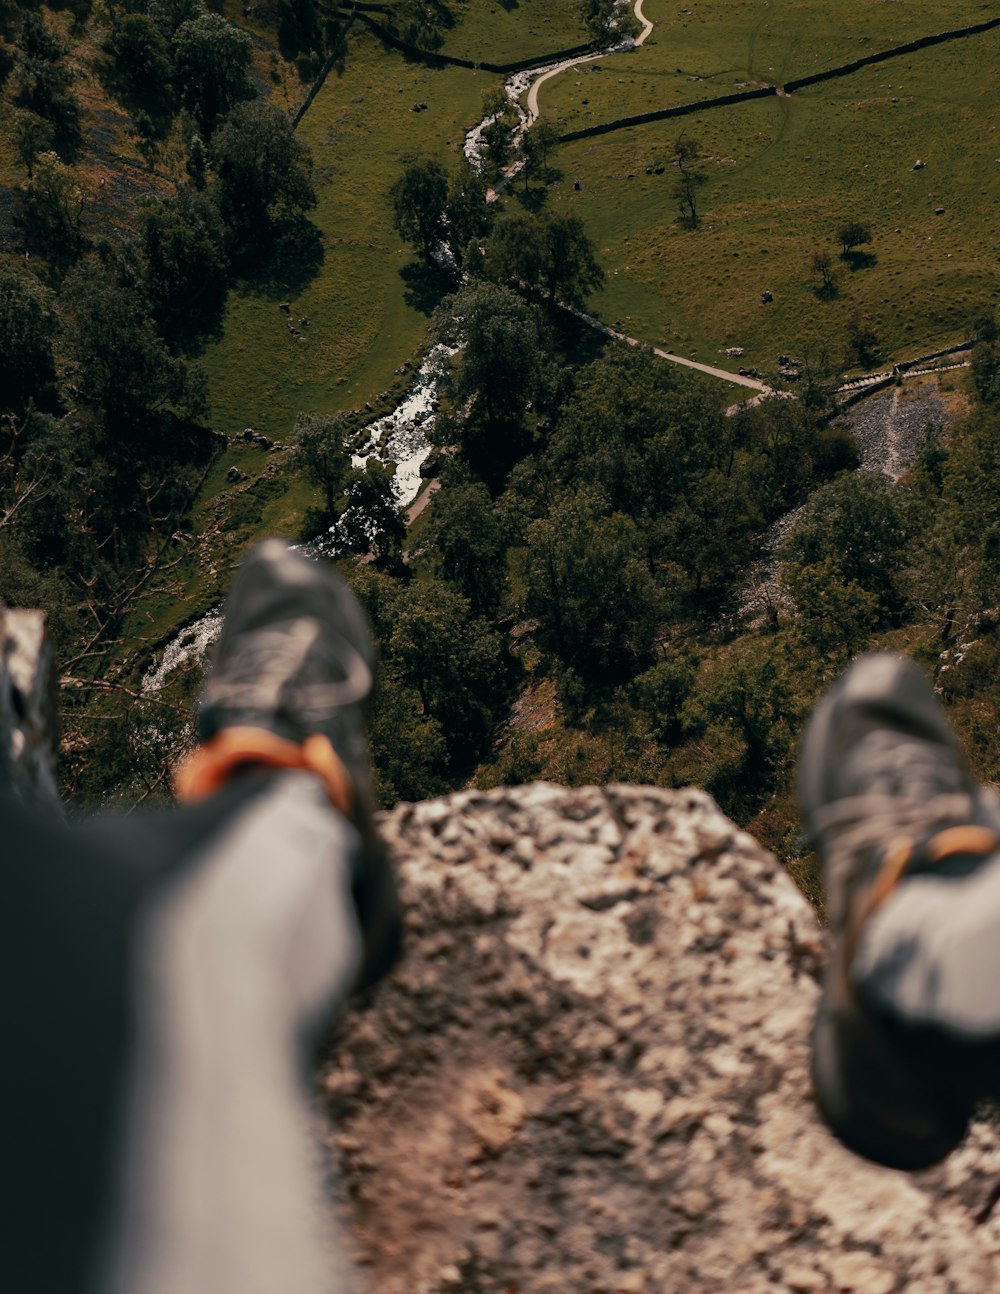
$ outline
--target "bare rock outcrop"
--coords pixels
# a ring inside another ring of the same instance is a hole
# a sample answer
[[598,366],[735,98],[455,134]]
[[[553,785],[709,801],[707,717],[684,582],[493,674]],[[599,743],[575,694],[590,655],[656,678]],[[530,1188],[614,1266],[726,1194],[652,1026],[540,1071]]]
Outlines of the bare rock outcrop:
[[60,812],[55,775],[57,756],[57,692],[52,650],[46,635],[45,616],[41,611],[9,609],[0,604],[0,783],[23,801],[41,806],[50,812]]
[[1000,1288],[1000,1221],[994,1215],[1000,1177],[1000,1136],[983,1122],[945,1165],[915,1176],[866,1165],[828,1136],[813,1110],[808,1081],[808,1036],[824,944],[809,906],[770,855],[728,822],[705,793],[621,786],[572,790],[536,785],[400,806],[383,823],[399,858],[409,916],[408,957],[368,1004],[345,1019],[321,1084],[336,1125],[331,1142],[360,1265],[379,1294],[567,1294],[669,1294],[673,1291],[843,1291],[978,1294]]

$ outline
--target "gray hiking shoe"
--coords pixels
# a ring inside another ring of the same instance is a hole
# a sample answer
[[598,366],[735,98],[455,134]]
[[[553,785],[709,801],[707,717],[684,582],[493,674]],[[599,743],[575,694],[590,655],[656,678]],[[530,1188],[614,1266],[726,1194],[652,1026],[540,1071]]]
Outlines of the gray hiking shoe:
[[823,863],[834,948],[813,1033],[812,1072],[818,1104],[831,1129],[853,1150],[892,1167],[915,1169],[938,1161],[962,1139],[976,1095],[956,1071],[962,1064],[942,1029],[907,1019],[875,1001],[857,971],[856,956],[866,923],[899,883],[921,873],[957,877],[975,872],[1000,845],[1000,816],[995,798],[974,783],[944,713],[919,669],[903,658],[885,654],[860,658],[818,704],[804,734],[799,763],[799,799],[807,834]]
[[319,736],[327,739],[349,780],[348,813],[362,837],[361,863],[354,884],[354,897],[365,947],[364,960],[358,987],[368,987],[392,965],[400,949],[401,909],[388,851],[376,829],[365,720],[366,705],[372,691],[374,650],[366,615],[349,587],[336,570],[296,552],[285,541],[269,538],[250,550],[238,569],[226,600],[224,626],[196,712],[196,731],[204,747],[228,731],[262,729],[285,742],[302,745]]

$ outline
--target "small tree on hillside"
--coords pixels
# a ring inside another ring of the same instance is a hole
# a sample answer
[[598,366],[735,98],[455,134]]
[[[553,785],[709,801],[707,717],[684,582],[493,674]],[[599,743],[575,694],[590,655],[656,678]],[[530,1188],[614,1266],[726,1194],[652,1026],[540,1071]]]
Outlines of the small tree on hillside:
[[548,122],[539,121],[526,130],[521,138],[521,150],[524,160],[525,188],[527,192],[529,178],[542,173],[547,169],[549,152],[558,144],[560,136],[557,128]]
[[812,253],[811,264],[812,272],[820,274],[822,281],[822,292],[831,295],[835,292],[836,288],[832,270],[833,259],[829,251],[825,249],[817,249]]
[[332,521],[336,514],[336,500],[345,488],[350,470],[350,458],[345,445],[347,427],[344,415],[301,414],[297,417],[294,432],[295,443],[294,460],[324,492],[325,519]]
[[239,103],[219,125],[212,139],[211,154],[218,181],[218,207],[228,229],[233,255],[245,255],[268,247],[281,220],[300,216],[317,204],[311,177],[312,159],[308,149],[294,134],[289,117],[279,109],[263,101]]
[[700,154],[700,146],[697,141],[682,136],[675,141],[673,147],[675,159],[679,174],[674,192],[679,204],[681,215],[693,226],[698,223],[698,214],[696,202],[698,191],[707,181],[707,175],[696,167]]
[[842,248],[842,256],[847,259],[853,248],[872,243],[872,232],[869,224],[859,221],[848,221],[839,227],[836,237]]
[[35,160],[40,154],[52,149],[54,130],[53,124],[29,110],[17,110],[13,126],[13,140],[18,158],[26,169],[29,181],[33,178]]
[[870,320],[855,313],[846,322],[849,351],[849,355],[863,366],[868,367],[877,362],[880,344],[878,334]]
[[452,175],[445,214],[448,242],[457,265],[461,268],[470,243],[483,237],[489,230],[494,213],[493,207],[486,202],[487,187],[485,181],[464,156],[460,160],[458,170]]
[[209,137],[218,119],[239,103],[256,98],[256,90],[250,74],[253,47],[250,37],[216,13],[204,12],[180,25],[173,42],[175,78],[182,104],[192,113],[204,138]]
[[390,191],[394,226],[403,238],[417,246],[429,263],[445,232],[445,215],[448,203],[448,177],[444,169],[438,162],[429,159],[411,164],[393,185]]
[[395,464],[383,464],[372,457],[363,468],[351,471],[347,478],[348,505],[342,520],[344,535],[351,551],[362,554],[371,553],[376,567],[385,571],[399,565],[406,534],[406,519],[396,499],[394,486]]

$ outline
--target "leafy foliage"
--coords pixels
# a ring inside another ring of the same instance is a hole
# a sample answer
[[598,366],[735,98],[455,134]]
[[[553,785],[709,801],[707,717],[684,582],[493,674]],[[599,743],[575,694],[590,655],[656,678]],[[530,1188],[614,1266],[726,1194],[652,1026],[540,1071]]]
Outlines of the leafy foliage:
[[139,215],[145,266],[143,280],[152,315],[162,336],[176,345],[181,345],[217,324],[223,309],[229,284],[227,260],[224,249],[225,229],[217,208],[207,195],[194,188],[181,188],[175,196],[163,201],[151,201],[140,207]]
[[431,260],[435,251],[445,234],[448,203],[448,178],[443,166],[431,159],[411,164],[394,184],[390,192],[395,227],[403,238],[415,244],[427,261]]
[[256,92],[250,74],[252,47],[249,37],[217,13],[203,12],[181,23],[173,37],[173,56],[179,95],[183,105],[193,116],[203,137],[210,136],[218,120],[238,104],[255,99]]
[[344,417],[313,414],[300,414],[296,421],[294,432],[295,446],[295,461],[323,491],[325,506],[324,521],[328,527],[336,518],[336,501],[346,485],[350,468],[350,458],[345,444],[346,426]]
[[603,285],[604,273],[597,259],[595,250],[578,216],[545,213],[539,216],[524,214],[506,216],[498,221],[486,249],[485,271],[488,276],[498,282],[543,291],[551,307],[558,298],[569,305],[581,305],[589,293]]
[[311,176],[312,164],[308,149],[294,136],[289,118],[278,109],[262,102],[239,103],[219,126],[212,140],[211,154],[218,181],[217,197],[220,214],[228,229],[231,255],[241,260],[272,245],[279,223],[297,218],[317,204]]
[[32,272],[19,267],[0,265],[0,392],[4,407],[11,410],[21,407],[26,399],[44,387],[53,375],[52,339],[54,328],[53,294]]

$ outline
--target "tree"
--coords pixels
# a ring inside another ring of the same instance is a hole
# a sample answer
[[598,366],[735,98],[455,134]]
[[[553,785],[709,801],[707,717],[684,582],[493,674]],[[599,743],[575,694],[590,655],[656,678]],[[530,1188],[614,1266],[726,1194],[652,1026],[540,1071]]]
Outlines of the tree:
[[689,655],[674,655],[669,659],[661,661],[636,679],[633,683],[635,702],[647,718],[659,741],[670,744],[680,741],[683,735],[683,715],[685,704],[695,689],[696,663]]
[[709,785],[713,794],[725,796],[731,811],[740,803],[753,804],[752,790],[766,782],[766,775],[787,756],[792,742],[791,697],[773,654],[760,652],[754,644],[722,661],[700,692],[699,707],[705,719],[735,734],[740,740],[743,748],[735,769],[720,769]]
[[347,478],[347,506],[341,520],[341,530],[350,551],[361,554],[371,553],[378,569],[391,569],[399,564],[406,533],[405,517],[397,501],[394,486],[395,464],[386,465],[371,457],[363,468],[352,471]]
[[536,392],[539,379],[539,330],[535,313],[515,292],[487,283],[472,283],[451,299],[448,312],[464,345],[457,359],[457,396],[462,403],[472,399],[491,424],[500,424],[520,420]]
[[851,473],[836,479],[815,492],[781,550],[782,561],[816,569],[829,559],[843,586],[857,585],[860,590],[875,597],[875,625],[891,621],[903,608],[904,556],[912,528],[905,493],[883,477],[865,473]]
[[581,13],[595,43],[605,43],[612,39],[621,39],[638,31],[638,24],[634,18],[630,8],[621,6],[614,0],[582,0]]
[[54,138],[54,128],[51,123],[34,113],[27,110],[18,110],[14,118],[13,137],[16,151],[19,159],[26,169],[29,181],[33,178],[35,158],[41,153],[51,150]]
[[708,395],[684,380],[675,367],[664,364],[646,351],[618,345],[577,373],[574,389],[547,444],[547,470],[552,479],[599,489],[612,511],[625,513],[646,526],[659,523],[712,467],[725,468],[731,451],[725,435],[740,432],[735,420],[725,419]]
[[28,189],[25,205],[24,224],[29,245],[45,255],[56,276],[64,273],[81,254],[86,244],[82,226],[82,218],[86,200],[84,191],[71,167],[65,165],[54,152],[45,152],[38,157]]
[[521,135],[521,149],[524,161],[525,188],[527,192],[529,176],[543,173],[547,169],[549,152],[558,144],[560,137],[558,129],[546,120],[537,120]]
[[241,254],[268,248],[273,238],[275,227],[282,221],[298,217],[317,204],[311,177],[312,161],[307,147],[295,137],[288,116],[266,102],[239,103],[218,126],[210,148],[218,182],[218,208],[228,228],[232,247]]
[[402,237],[419,248],[426,261],[432,261],[433,255],[445,234],[445,217],[448,205],[448,177],[443,167],[436,161],[428,159],[410,165],[393,185],[390,191],[394,225]]
[[828,557],[815,564],[786,563],[781,570],[781,583],[795,604],[796,616],[795,628],[798,637],[828,665],[842,665],[867,644],[880,619],[879,595],[865,589],[854,579],[845,579],[836,558]]
[[587,490],[557,498],[546,517],[531,524],[528,531],[528,587],[525,599],[526,614],[538,618],[537,638],[541,646],[588,679],[606,682],[627,677],[651,659],[659,618],[659,596],[642,539],[634,521],[618,513],[606,515],[604,501]]
[[437,555],[441,575],[468,599],[472,614],[493,617],[497,614],[505,583],[507,536],[486,486],[479,482],[451,483],[434,498],[426,533],[428,548]]
[[36,276],[26,269],[11,265],[0,265],[0,390],[5,408],[12,409],[36,392],[37,387],[52,376],[53,294]]
[[69,87],[73,80],[73,72],[62,63],[68,48],[58,36],[47,27],[39,15],[29,10],[24,16],[18,38],[20,57],[18,63],[16,105],[52,123],[55,149],[67,160],[72,158],[80,141],[79,106]]
[[463,768],[478,757],[501,712],[510,673],[501,635],[484,621],[471,615],[468,601],[441,580],[414,580],[396,602],[391,630],[384,647],[390,669],[398,669],[407,683],[415,689],[422,714],[438,723],[453,767]]
[[[149,0],[148,13],[167,39],[172,41],[178,30],[183,24],[200,16],[204,11],[203,0]],[[131,7],[132,0],[125,7]]]
[[464,155],[451,179],[445,215],[448,243],[457,265],[461,268],[470,243],[481,238],[489,231],[493,217],[493,209],[486,201],[487,187],[485,181]]
[[121,282],[96,256],[81,261],[66,279],[60,299],[63,316],[63,339],[78,365],[80,394],[105,410],[109,422],[118,431],[137,436],[147,414],[171,407],[193,417],[204,405],[203,389],[180,360],[171,357],[152,323],[143,294],[133,285]]
[[202,135],[207,138],[212,132],[218,119],[242,102],[256,98],[256,91],[250,73],[252,46],[250,37],[216,13],[204,12],[184,22],[177,30],[173,42],[174,63],[177,87],[182,104],[191,112]]
[[675,159],[679,174],[675,189],[675,195],[679,204],[681,215],[693,226],[699,222],[696,201],[698,191],[707,181],[707,175],[695,167],[700,155],[700,146],[697,141],[682,136],[674,142],[673,148]]
[[811,262],[812,272],[820,274],[822,281],[822,291],[829,295],[835,291],[835,283],[832,272],[832,257],[827,249],[817,249],[812,253]]
[[859,221],[847,221],[839,227],[836,237],[842,248],[842,256],[846,259],[854,248],[872,242],[872,233],[870,225]]
[[225,231],[217,209],[206,194],[190,188],[181,188],[174,197],[163,200],[151,199],[139,206],[139,217],[145,263],[143,281],[153,317],[162,335],[173,344],[181,343],[218,322],[225,302],[228,286],[228,272],[223,247]]
[[205,188],[208,163],[208,154],[203,141],[196,132],[191,138],[185,166],[186,171],[196,189],[201,190]]
[[588,294],[603,285],[604,273],[597,260],[595,249],[578,217],[559,213],[546,213],[540,216],[521,214],[508,216],[498,221],[486,249],[486,273],[497,282],[510,282],[545,291],[550,307],[558,298],[565,304],[581,306]]
[[856,362],[867,367],[875,363],[878,357],[879,339],[877,332],[870,320],[855,313],[849,317],[846,323],[849,351]]
[[444,38],[439,29],[443,26],[452,26],[455,20],[448,6],[439,0],[402,0],[392,10],[391,24],[398,30],[403,41],[420,49],[431,51],[437,49],[442,45]]
[[138,106],[157,117],[168,115],[173,105],[171,85],[173,70],[167,37],[148,13],[126,13],[115,19],[104,47],[114,63],[114,82],[130,104]]
[[306,471],[312,481],[323,490],[325,505],[325,521],[328,526],[336,519],[336,500],[345,487],[350,469],[350,457],[345,444],[348,431],[347,421],[342,415],[300,414],[296,420],[294,432],[295,446],[294,461]]

